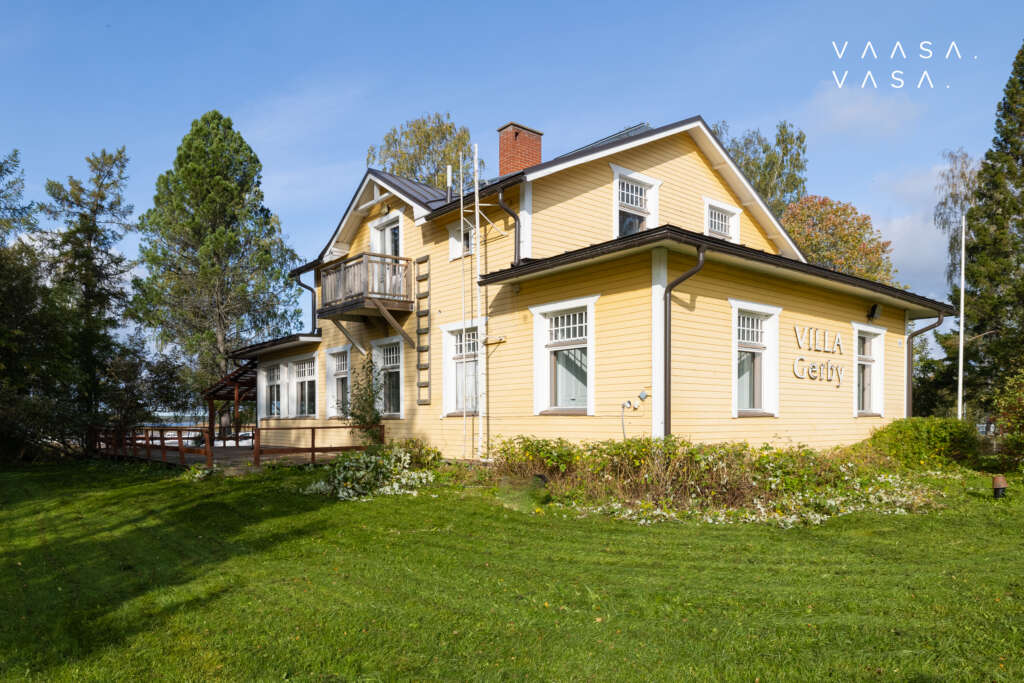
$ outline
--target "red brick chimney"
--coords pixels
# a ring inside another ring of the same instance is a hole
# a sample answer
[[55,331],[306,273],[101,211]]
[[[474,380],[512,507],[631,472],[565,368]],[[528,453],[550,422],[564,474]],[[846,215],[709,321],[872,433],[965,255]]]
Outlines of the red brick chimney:
[[498,129],[499,135],[499,175],[505,175],[541,163],[541,138],[542,132],[511,122]]

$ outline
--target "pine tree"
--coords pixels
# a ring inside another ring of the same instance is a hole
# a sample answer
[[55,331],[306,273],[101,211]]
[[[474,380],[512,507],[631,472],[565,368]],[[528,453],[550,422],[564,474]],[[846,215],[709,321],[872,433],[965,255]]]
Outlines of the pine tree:
[[145,278],[135,278],[134,316],[155,331],[160,342],[173,345],[193,362],[194,370],[188,382],[197,393],[231,369],[227,353],[241,345],[287,333],[298,324],[298,286],[287,276],[298,260],[296,253],[285,243],[278,218],[265,206],[261,182],[262,165],[254,151],[233,127],[232,120],[213,110],[194,121],[179,146],[173,167],[158,178],[153,207],[140,218],[140,257],[148,272]]
[[70,426],[87,448],[91,445],[87,433],[88,427],[104,422],[103,387],[107,367],[116,344],[115,333],[123,321],[122,314],[127,298],[124,282],[131,264],[116,248],[124,233],[134,228],[131,218],[134,208],[125,202],[128,157],[123,147],[112,153],[105,150],[85,158],[91,174],[85,182],[70,176],[65,184],[49,179],[45,189],[51,200],[40,207],[50,218],[63,222],[65,228],[48,234],[44,239],[50,258],[51,278],[58,293],[64,297],[71,341],[70,368],[73,378],[68,385],[66,398],[75,408],[75,424]]
[[[1013,62],[1013,69],[996,112],[995,136],[978,172],[974,202],[967,215],[965,335],[971,348],[967,355],[971,360],[965,369],[965,384],[980,401],[988,403],[1002,378],[1024,364],[1024,346],[1021,341],[1024,330],[1024,45]],[[959,292],[954,288],[951,299],[958,300]]]

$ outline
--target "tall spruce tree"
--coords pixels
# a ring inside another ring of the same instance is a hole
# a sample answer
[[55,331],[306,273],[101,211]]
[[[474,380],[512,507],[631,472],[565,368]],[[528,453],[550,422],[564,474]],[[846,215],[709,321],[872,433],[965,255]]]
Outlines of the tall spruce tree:
[[[982,404],[990,402],[995,388],[1002,379],[1024,364],[1024,346],[1020,343],[1024,332],[1024,45],[1014,60],[1011,74],[996,112],[995,135],[979,169],[973,206],[967,211],[966,292],[964,327],[969,346],[965,371],[965,384]],[[954,286],[951,299],[958,300],[960,294]]]
[[89,426],[104,422],[103,387],[107,367],[116,344],[115,333],[123,321],[121,316],[128,297],[124,284],[131,263],[115,248],[127,230],[133,229],[132,217],[133,207],[125,202],[128,157],[123,147],[112,153],[105,150],[85,158],[91,174],[86,182],[69,176],[66,184],[50,179],[45,186],[50,201],[40,207],[47,216],[64,224],[63,229],[48,233],[44,239],[50,259],[50,275],[55,288],[64,299],[68,319],[70,344],[69,354],[71,379],[66,386],[64,399],[75,405],[74,424],[67,425],[86,448],[92,447],[87,435]]
[[30,229],[35,226],[35,205],[31,202],[25,202],[23,198],[24,184],[24,175],[21,169],[19,151],[16,149],[0,159],[0,246],[5,245],[9,237]]
[[213,110],[194,121],[179,146],[173,167],[157,179],[154,206],[141,217],[140,257],[148,272],[144,278],[136,278],[133,311],[137,319],[156,331],[159,341],[174,345],[195,363],[188,382],[194,391],[202,390],[230,369],[228,354],[233,348],[288,332],[298,324],[298,288],[287,272],[299,262],[296,254],[285,242],[278,219],[265,205],[261,182],[262,165],[254,151],[233,127],[232,120]]

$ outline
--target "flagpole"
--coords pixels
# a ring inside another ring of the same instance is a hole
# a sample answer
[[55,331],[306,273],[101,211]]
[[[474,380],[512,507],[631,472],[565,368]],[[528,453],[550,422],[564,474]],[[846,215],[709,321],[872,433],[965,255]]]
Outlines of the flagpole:
[[957,401],[957,413],[958,419],[963,419],[963,382],[964,360],[964,325],[965,317],[964,313],[965,289],[965,247],[966,217],[962,215],[961,238],[960,284],[959,327],[959,351],[958,374]]

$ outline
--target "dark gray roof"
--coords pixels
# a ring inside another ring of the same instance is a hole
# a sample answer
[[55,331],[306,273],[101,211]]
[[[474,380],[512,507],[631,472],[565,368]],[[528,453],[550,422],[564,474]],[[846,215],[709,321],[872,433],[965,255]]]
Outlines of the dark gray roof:
[[553,159],[558,159],[579,153],[583,153],[600,147],[606,144],[612,144],[620,142],[625,139],[652,130],[652,127],[647,122],[642,122],[626,128],[618,132],[595,141],[581,147],[562,154]]
[[367,170],[368,175],[377,177],[390,185],[404,195],[429,209],[432,202],[443,202],[447,194],[442,190],[418,181],[396,175],[373,168]]

